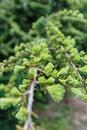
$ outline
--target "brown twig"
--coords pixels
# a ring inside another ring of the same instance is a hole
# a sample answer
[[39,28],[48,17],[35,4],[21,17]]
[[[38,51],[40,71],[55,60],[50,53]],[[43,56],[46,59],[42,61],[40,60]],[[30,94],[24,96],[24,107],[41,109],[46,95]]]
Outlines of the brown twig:
[[33,81],[29,90],[29,94],[28,103],[27,112],[28,110],[28,116],[26,122],[25,122],[23,130],[28,130],[29,127],[31,130],[35,130],[34,126],[33,125],[31,117],[32,109],[33,102],[34,98],[33,100],[34,94],[34,88],[37,82],[36,80],[37,76],[37,69],[35,69],[34,81]]
[[[70,62],[70,63],[78,75],[81,80],[82,78],[82,77],[79,72],[78,69],[73,62],[70,57],[68,53],[66,51],[65,54],[67,58]],[[61,48],[64,49],[64,48],[61,44]]]

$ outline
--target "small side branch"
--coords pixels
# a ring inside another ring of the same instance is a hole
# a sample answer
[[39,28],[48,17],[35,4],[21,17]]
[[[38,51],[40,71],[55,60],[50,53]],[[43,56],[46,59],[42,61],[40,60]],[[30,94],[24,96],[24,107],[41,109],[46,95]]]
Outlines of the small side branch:
[[[70,63],[78,75],[81,80],[82,78],[79,72],[77,67],[75,65],[70,58],[70,56],[69,55],[66,51],[65,54],[67,58],[70,62]],[[64,49],[64,48],[61,44],[61,48]]]
[[28,103],[27,112],[28,110],[28,116],[26,122],[25,122],[23,130],[28,130],[30,127],[31,130],[35,130],[34,126],[33,125],[31,116],[32,110],[33,101],[34,99],[33,100],[34,94],[34,88],[37,82],[36,80],[37,76],[37,69],[35,69],[34,81],[33,81],[29,90],[29,94]]

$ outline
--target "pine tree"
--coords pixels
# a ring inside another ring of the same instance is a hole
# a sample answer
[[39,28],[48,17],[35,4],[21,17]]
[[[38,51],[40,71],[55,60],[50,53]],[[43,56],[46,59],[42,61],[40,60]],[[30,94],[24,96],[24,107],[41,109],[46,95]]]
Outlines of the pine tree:
[[[87,78],[86,80],[87,72],[87,56],[85,52],[84,51],[80,51],[76,48],[75,39],[74,39],[69,36],[64,35],[60,28],[60,19],[70,19],[71,22],[73,18],[77,23],[80,19],[81,22],[87,21],[83,18],[83,15],[77,11],[71,11],[65,10],[51,15],[47,18],[45,19],[43,18],[39,20],[33,26],[33,28],[29,33],[30,42],[25,44],[26,43],[21,43],[20,45],[15,47],[15,54],[14,56],[10,56],[8,60],[4,60],[4,61],[0,63],[0,73],[1,79],[6,76],[5,75],[9,74],[9,78],[6,83],[1,82],[3,83],[0,85],[0,91],[4,92],[3,96],[0,99],[0,105],[1,109],[5,109],[9,108],[13,106],[17,112],[15,116],[17,118],[23,122],[24,124],[23,129],[26,130],[30,129],[33,130],[35,129],[35,127],[32,116],[34,116],[33,108],[34,100],[36,99],[35,94],[35,92],[44,93],[44,96],[48,94],[51,96],[54,101],[59,102],[64,98],[64,94],[68,92],[75,96],[75,97],[79,97],[84,100],[87,100],[86,88],[87,84]],[[44,23],[43,20],[44,20],[46,21],[44,25],[40,23]],[[41,31],[41,26],[43,30]]]

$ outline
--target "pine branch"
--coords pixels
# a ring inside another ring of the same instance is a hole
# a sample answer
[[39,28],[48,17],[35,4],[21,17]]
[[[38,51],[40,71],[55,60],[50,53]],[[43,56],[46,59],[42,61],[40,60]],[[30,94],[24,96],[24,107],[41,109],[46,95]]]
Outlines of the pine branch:
[[[70,63],[74,69],[75,71],[78,75],[81,80],[82,78],[82,77],[79,72],[78,69],[70,58],[69,54],[67,52],[66,51],[65,54],[67,58],[70,62]],[[61,47],[61,48],[65,50],[62,44]]]
[[32,109],[33,102],[34,98],[33,100],[34,94],[34,88],[37,82],[36,83],[37,73],[37,69],[35,69],[34,81],[32,82],[29,92],[28,106],[27,109],[28,113],[28,117],[25,123],[23,130],[28,130],[29,126],[31,129],[31,130],[35,130],[34,126],[33,125],[31,117]]

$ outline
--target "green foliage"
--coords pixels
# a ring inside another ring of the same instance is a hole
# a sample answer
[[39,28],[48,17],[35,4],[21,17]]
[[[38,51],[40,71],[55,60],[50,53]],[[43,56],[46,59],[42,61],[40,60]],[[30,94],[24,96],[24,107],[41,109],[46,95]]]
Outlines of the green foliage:
[[44,72],[47,76],[48,75],[52,72],[53,68],[54,67],[52,63],[48,63],[46,67],[45,68]]
[[15,87],[13,87],[11,91],[11,94],[14,96],[20,96],[21,94],[19,90]]
[[1,99],[0,100],[0,105],[1,109],[6,109],[10,107],[12,103],[12,99],[10,98],[3,98]]
[[25,107],[21,107],[17,114],[16,113],[16,118],[18,118],[20,120],[24,120],[25,121],[28,113],[27,112],[26,108]]
[[87,95],[85,96],[84,96],[86,93],[84,88],[71,88],[71,91],[74,96],[78,97],[78,95],[81,99],[86,100],[87,100]]
[[87,65],[85,65],[85,66],[80,68],[79,70],[82,72],[83,72],[87,73]]
[[[81,98],[86,101],[87,97],[86,91],[87,81],[87,56],[85,52],[81,51],[81,46],[79,46],[74,42],[81,44],[83,39],[86,41],[87,37],[86,35],[87,27],[87,19],[83,17],[83,15],[78,10],[74,11],[65,9],[52,14],[47,16],[48,12],[50,13],[54,11],[55,12],[54,8],[57,4],[59,2],[58,6],[59,10],[64,8],[65,6],[68,8],[72,8],[72,4],[74,4],[75,0],[69,1],[71,0],[63,1],[55,1],[51,0],[50,2],[45,0],[39,1],[40,0],[33,1],[35,0],[22,0],[18,1],[14,0],[10,2],[11,1],[1,1],[0,8],[1,12],[0,17],[0,22],[2,25],[0,30],[0,34],[4,34],[0,38],[0,48],[1,60],[3,60],[0,64],[0,92],[1,96],[0,101],[0,108],[5,110],[11,107],[15,107],[15,117],[25,123],[24,128],[28,122],[30,129],[32,124],[32,117],[36,117],[32,109],[33,100],[38,100],[38,97],[44,99],[49,93],[53,100],[57,102],[61,101],[64,97],[65,93],[69,92],[75,96]],[[5,57],[9,58],[4,60]],[[8,4],[9,8],[6,8]],[[79,5],[77,3],[76,7]],[[32,28],[30,27],[32,23]],[[40,18],[38,17],[43,16]],[[82,9],[82,7],[79,8]],[[22,16],[21,14],[22,11]]]
[[18,105],[21,101],[21,98],[13,99],[15,98],[1,98],[0,101],[0,105],[1,109],[6,109],[12,106],[14,106],[14,107]]
[[65,90],[61,84],[55,85],[57,84],[50,86],[47,87],[47,89],[49,93],[52,97],[54,100],[55,101],[61,101],[63,98],[65,91]]
[[[77,46],[79,50],[84,49],[86,52],[86,42],[87,38],[86,34],[87,24],[87,20],[82,16],[84,15],[78,12],[80,11],[76,10],[74,11],[72,10],[63,9],[65,10],[61,11],[60,11],[56,13],[54,13],[47,17],[48,18],[42,17],[34,23],[33,24],[32,28],[29,32],[31,41],[35,36],[37,40],[37,35],[39,39],[40,35],[41,36],[45,37],[46,36],[45,25],[48,21],[52,21],[65,35],[65,36],[69,36],[68,35],[72,37],[76,40],[77,44],[76,46]],[[42,27],[43,29],[43,30],[41,29]]]
[[[7,60],[3,61],[3,63],[1,63],[1,71],[3,75],[5,71],[6,73],[10,72],[12,74],[11,75],[8,82],[6,86],[6,89],[4,94],[5,98],[1,98],[0,101],[0,105],[2,109],[6,109],[12,106],[16,107],[18,109],[18,113],[16,115],[17,118],[23,121],[27,119],[27,114],[33,115],[32,114],[32,106],[31,106],[33,99],[34,92],[34,88],[35,86],[35,91],[37,91],[41,90],[41,93],[47,94],[47,92],[50,94],[54,101],[61,101],[63,98],[66,91],[73,93],[76,97],[81,97],[82,99],[86,99],[87,97],[85,88],[87,84],[85,76],[81,73],[79,72],[83,72],[87,74],[87,69],[86,62],[83,60],[87,57],[86,56],[85,52],[79,52],[75,46],[75,41],[69,37],[65,37],[63,33],[60,31],[58,27],[53,20],[48,20],[46,24],[44,29],[47,35],[43,38],[42,36],[39,40],[34,40],[31,42],[25,44],[23,42],[20,46],[16,46],[15,51],[15,55]],[[74,14],[74,18],[83,19],[82,15],[78,13],[74,13],[72,11],[67,14],[73,17],[73,13]],[[60,12],[50,16],[51,19],[55,18],[53,17],[55,16],[65,12]]]
[[[44,15],[48,14],[49,7],[49,3],[48,0],[44,0],[40,1],[36,0],[18,0],[20,1],[15,0],[9,1],[11,0],[0,0],[0,24],[3,26],[0,26],[0,55],[2,55],[1,59],[5,58],[14,53],[14,51],[13,47],[15,47],[15,45],[19,45],[21,42],[25,42],[29,41],[29,37],[28,32],[31,26],[32,22],[36,21],[40,16],[46,16]],[[3,49],[6,48],[6,50]]]

